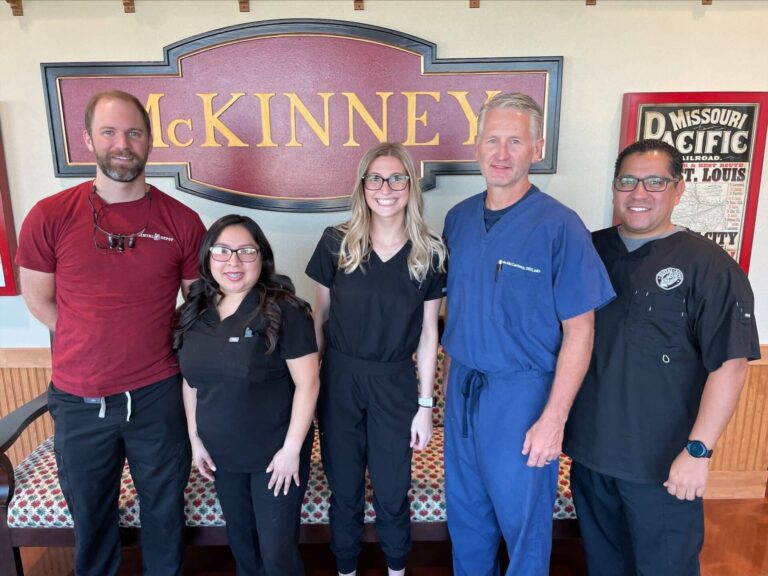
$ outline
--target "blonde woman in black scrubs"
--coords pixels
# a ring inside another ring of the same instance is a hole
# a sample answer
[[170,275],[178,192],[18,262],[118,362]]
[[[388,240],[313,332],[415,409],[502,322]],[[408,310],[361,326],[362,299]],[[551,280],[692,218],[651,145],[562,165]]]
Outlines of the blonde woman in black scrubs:
[[187,304],[182,308],[175,339],[184,381],[183,393],[194,464],[204,476],[214,481],[227,525],[227,532],[239,576],[300,576],[304,571],[298,549],[300,510],[308,478],[313,431],[311,424],[319,387],[317,349],[309,306],[296,296],[290,279],[275,272],[273,252],[260,227],[250,218],[230,214],[214,223],[204,238],[199,257],[200,279],[191,286]]
[[[430,231],[422,218],[423,201],[414,164],[406,149],[401,144],[385,143],[368,150],[361,161],[353,194],[351,219],[340,225],[326,229],[307,267],[307,274],[317,282],[315,328],[319,348],[323,351],[322,384],[318,410],[324,468],[332,491],[330,516],[333,551],[340,574],[354,574],[362,539],[366,465],[372,479],[377,530],[391,576],[402,575],[410,547],[409,490],[412,448],[425,449],[432,435],[432,397],[438,339],[438,314],[445,283],[446,250],[440,238]],[[416,352],[419,371],[418,383],[411,356]]]

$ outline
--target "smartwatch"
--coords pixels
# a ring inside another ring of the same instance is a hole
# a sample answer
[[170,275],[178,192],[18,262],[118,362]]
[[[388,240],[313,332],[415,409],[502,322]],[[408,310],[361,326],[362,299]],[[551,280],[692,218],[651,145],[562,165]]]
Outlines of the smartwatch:
[[425,397],[419,397],[418,400],[418,404],[420,407],[431,408],[434,406],[434,400],[432,396],[424,398]]
[[696,440],[689,440],[686,445],[686,449],[691,457],[696,458],[709,458],[713,455],[713,450],[707,448],[707,447],[702,441]]

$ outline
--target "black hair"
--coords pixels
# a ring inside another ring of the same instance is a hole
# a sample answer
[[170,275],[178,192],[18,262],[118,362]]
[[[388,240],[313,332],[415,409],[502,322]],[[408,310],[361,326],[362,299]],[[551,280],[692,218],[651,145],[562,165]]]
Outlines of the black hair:
[[309,317],[311,313],[309,305],[295,295],[295,289],[290,277],[275,273],[274,257],[272,249],[264,233],[254,220],[246,216],[232,214],[220,218],[212,224],[203,239],[198,256],[198,270],[201,277],[191,284],[186,302],[179,309],[177,322],[173,337],[173,347],[176,351],[182,347],[185,334],[207,310],[214,308],[223,295],[218,284],[211,273],[209,248],[215,244],[223,230],[231,226],[242,226],[250,233],[260,250],[262,265],[259,279],[252,289],[259,292],[259,302],[252,314],[247,317],[243,329],[253,324],[258,319],[266,323],[267,354],[271,354],[276,347],[281,327],[282,313],[279,304],[283,302],[303,310]]
[[660,140],[654,139],[645,139],[634,142],[623,149],[619,154],[615,164],[614,175],[614,179],[618,177],[624,160],[630,155],[635,154],[641,154],[656,151],[662,152],[668,155],[669,159],[669,163],[668,170],[673,179],[681,179],[683,176],[683,156],[678,150],[669,144]]

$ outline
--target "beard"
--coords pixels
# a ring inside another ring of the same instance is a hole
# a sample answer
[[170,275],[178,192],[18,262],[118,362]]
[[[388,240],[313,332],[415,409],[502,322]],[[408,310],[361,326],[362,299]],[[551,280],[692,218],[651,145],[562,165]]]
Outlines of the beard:
[[[109,178],[118,182],[131,182],[144,172],[148,156],[142,158],[127,150],[116,153],[109,153],[102,155],[96,154],[97,163],[103,174]],[[130,159],[133,163],[129,165],[123,164],[115,164],[112,159],[117,156]]]

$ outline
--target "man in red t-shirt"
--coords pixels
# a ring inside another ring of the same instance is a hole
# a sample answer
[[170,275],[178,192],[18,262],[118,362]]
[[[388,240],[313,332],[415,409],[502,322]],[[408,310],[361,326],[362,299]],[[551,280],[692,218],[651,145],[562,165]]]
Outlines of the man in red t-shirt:
[[52,379],[47,397],[55,426],[54,444],[61,486],[75,523],[75,572],[80,576],[110,576],[118,573],[120,558],[117,505],[122,470],[126,456],[140,497],[144,574],[163,576],[182,574],[184,514],[183,493],[189,475],[190,459],[178,364],[170,346],[178,288],[185,292],[197,275],[197,253],[205,229],[197,213],[145,182],[144,168],[152,148],[151,125],[145,109],[135,97],[122,91],[94,94],[86,108],[84,142],[96,159],[96,178],[37,202],[22,225],[17,256],[23,295],[31,313],[54,333]]

